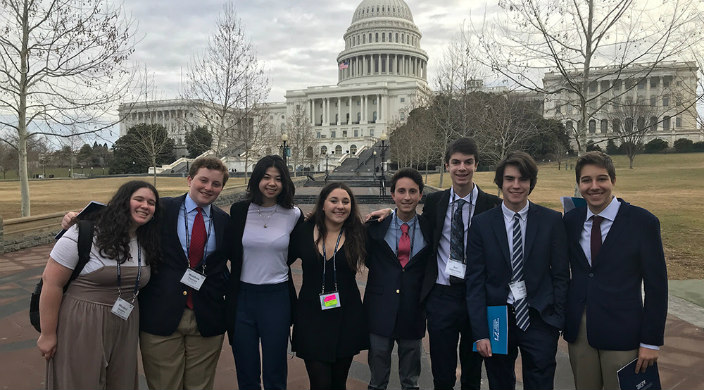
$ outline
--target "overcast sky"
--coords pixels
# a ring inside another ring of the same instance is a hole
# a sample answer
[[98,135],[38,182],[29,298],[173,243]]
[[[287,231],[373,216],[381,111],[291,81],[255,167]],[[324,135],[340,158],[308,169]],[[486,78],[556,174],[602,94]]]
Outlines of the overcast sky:
[[[354,10],[362,1],[284,0],[237,0],[234,4],[258,55],[263,62],[270,78],[271,90],[268,101],[283,102],[285,91],[321,85],[333,85],[337,83],[337,56],[344,48],[343,35],[351,22]],[[136,63],[146,64],[157,88],[155,98],[168,99],[177,97],[181,78],[192,55],[206,47],[208,38],[214,30],[214,23],[226,0],[125,0],[126,11],[137,21],[140,40],[131,59]],[[407,0],[416,24],[422,33],[421,46],[429,55],[428,81],[432,82],[436,66],[447,44],[459,33],[461,25],[469,16],[470,12],[481,13],[486,5],[479,1],[457,0]]]

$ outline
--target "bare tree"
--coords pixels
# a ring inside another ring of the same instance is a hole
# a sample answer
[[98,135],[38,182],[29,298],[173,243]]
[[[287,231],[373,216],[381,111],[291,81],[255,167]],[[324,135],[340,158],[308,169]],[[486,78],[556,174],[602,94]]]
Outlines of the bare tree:
[[230,2],[224,5],[222,13],[216,21],[216,31],[211,37],[207,48],[200,54],[193,58],[187,69],[187,85],[183,94],[184,98],[195,100],[199,103],[194,106],[213,134],[214,141],[213,150],[220,157],[231,142],[235,146],[251,143],[251,123],[254,113],[267,96],[269,91],[269,81],[256,55],[254,48],[245,35],[245,27],[237,15],[234,4]]
[[[701,41],[701,12],[695,0],[680,0],[638,3],[634,0],[503,0],[498,3],[503,12],[494,20],[475,26],[465,36],[468,42],[475,43],[474,58],[517,85],[546,94],[546,104],[569,105],[576,109],[581,118],[571,134],[581,155],[586,149],[587,125],[590,118],[605,106],[631,91],[655,69],[664,62],[687,54],[690,48]],[[556,82],[541,81],[546,71]]]
[[288,134],[288,139],[291,150],[291,162],[293,166],[293,173],[296,177],[298,167],[301,166],[304,168],[310,165],[314,165],[317,160],[318,162],[317,144],[314,132],[303,104],[296,104],[288,114],[286,121],[286,127]]
[[[79,127],[81,132],[95,132],[112,125],[104,123],[103,119],[125,90],[129,77],[124,66],[134,47],[132,20],[123,16],[121,9],[107,0],[1,0],[0,8],[0,111],[7,112],[9,116],[0,116],[0,123],[17,136],[22,216],[30,216],[30,200],[27,164],[27,140],[37,135],[62,135],[68,126]],[[6,138],[9,134],[3,133],[0,137]]]

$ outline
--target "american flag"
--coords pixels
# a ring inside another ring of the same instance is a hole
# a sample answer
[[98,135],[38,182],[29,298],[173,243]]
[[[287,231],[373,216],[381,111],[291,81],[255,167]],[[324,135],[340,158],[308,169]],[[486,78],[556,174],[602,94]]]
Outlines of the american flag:
[[349,62],[347,59],[339,64],[339,68],[340,70],[347,69],[349,66]]

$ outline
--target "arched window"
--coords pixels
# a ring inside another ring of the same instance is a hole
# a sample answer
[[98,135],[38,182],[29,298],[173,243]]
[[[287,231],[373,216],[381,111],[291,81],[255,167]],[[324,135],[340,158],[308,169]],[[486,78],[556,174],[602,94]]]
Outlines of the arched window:
[[335,154],[339,155],[342,154],[342,149],[341,145],[336,145],[335,150]]
[[357,146],[355,145],[351,145],[350,148],[350,153],[352,154],[356,154],[357,152]]
[[653,116],[652,116],[649,123],[650,127],[653,132],[657,131],[657,127],[658,121],[657,117]]
[[632,133],[634,124],[633,122],[633,118],[626,118],[624,122],[624,130],[626,134],[628,134]]
[[588,130],[590,134],[594,134],[596,131],[596,121],[593,119],[591,119],[588,124]]
[[646,129],[646,125],[645,118],[641,116],[637,118],[637,127],[638,131],[643,131]]
[[320,149],[320,154],[322,155],[326,155],[328,150],[326,146],[322,146]]
[[569,135],[574,129],[574,125],[572,121],[567,121],[565,124],[565,128]]
[[603,135],[604,134],[608,132],[608,120],[606,119],[602,119],[601,122],[600,127],[600,131]]
[[358,112],[357,115],[357,122],[359,123],[361,120],[361,112]]
[[614,133],[620,133],[621,131],[621,121],[618,119],[613,119],[612,124],[612,128]]
[[308,146],[306,149],[306,158],[312,158],[313,156],[313,148],[312,146]]
[[671,116],[665,116],[663,119],[663,131],[669,131],[670,129]]
[[377,113],[375,110],[373,113],[373,117],[372,119],[373,123],[376,123],[377,117]]

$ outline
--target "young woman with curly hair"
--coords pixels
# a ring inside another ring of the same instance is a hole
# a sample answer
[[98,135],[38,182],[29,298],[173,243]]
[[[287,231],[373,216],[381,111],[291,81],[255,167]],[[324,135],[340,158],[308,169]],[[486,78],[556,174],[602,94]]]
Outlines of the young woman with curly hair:
[[353,357],[368,346],[369,340],[360,292],[354,278],[363,265],[365,257],[365,233],[356,202],[350,188],[342,183],[330,183],[321,190],[311,218],[294,231],[292,238],[291,257],[302,259],[303,281],[297,304],[293,331],[292,348],[300,358],[304,359],[310,382],[310,389],[344,390]]
[[41,333],[36,345],[48,363],[47,376],[47,389],[62,389],[138,388],[137,355],[139,316],[137,297],[139,289],[149,281],[150,275],[160,260],[159,219],[160,209],[158,192],[151,184],[141,181],[130,181],[120,187],[105,208],[90,217],[94,222],[94,237],[89,260],[77,278],[71,282],[65,293],[63,289],[78,261],[78,225],[70,228],[55,244],[42,276],[44,284],[40,300]]

